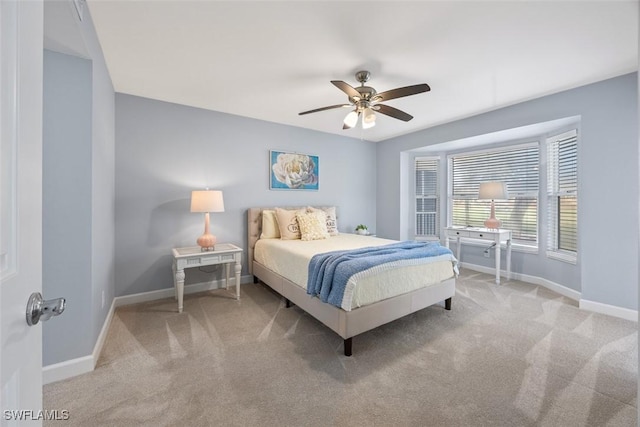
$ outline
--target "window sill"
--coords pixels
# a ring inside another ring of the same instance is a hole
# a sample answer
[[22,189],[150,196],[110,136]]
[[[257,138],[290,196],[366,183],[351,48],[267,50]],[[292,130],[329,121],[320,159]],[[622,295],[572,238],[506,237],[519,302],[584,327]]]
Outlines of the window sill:
[[577,254],[569,252],[553,251],[547,251],[546,254],[548,258],[568,263],[575,265],[577,264]]
[[414,236],[414,240],[417,241],[423,241],[427,242],[440,241],[440,237],[438,236]]

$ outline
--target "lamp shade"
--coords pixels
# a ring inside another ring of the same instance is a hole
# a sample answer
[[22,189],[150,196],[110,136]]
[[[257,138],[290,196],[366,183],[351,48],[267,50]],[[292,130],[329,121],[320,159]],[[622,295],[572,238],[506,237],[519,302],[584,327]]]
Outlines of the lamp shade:
[[498,181],[494,181],[490,182],[485,182],[480,184],[479,189],[479,193],[478,200],[504,200],[508,199],[508,191],[506,183]]
[[222,191],[212,190],[198,190],[192,191],[191,200],[191,212],[224,212],[224,204]]
[[357,123],[357,122],[359,115],[357,111],[350,111],[352,112],[348,113],[344,120],[344,124],[348,127],[350,128],[354,127]]
[[367,107],[364,111],[363,113],[362,124],[363,129],[367,129],[372,127],[376,125],[375,124],[376,116],[374,112],[371,108]]

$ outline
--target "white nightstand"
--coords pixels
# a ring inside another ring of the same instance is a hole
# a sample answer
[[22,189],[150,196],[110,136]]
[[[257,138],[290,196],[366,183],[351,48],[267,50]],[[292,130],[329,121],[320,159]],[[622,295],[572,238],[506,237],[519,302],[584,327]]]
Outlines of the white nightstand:
[[465,227],[446,227],[445,230],[446,240],[444,240],[448,249],[450,239],[455,238],[457,241],[457,252],[456,257],[460,263],[461,239],[470,239],[491,241],[495,243],[495,254],[496,284],[500,284],[501,243],[506,243],[507,255],[506,254],[507,274],[507,279],[510,279],[511,267],[511,244],[512,234],[511,230],[501,229],[473,228]]
[[183,309],[183,296],[184,290],[185,268],[199,267],[211,265],[224,264],[226,277],[226,288],[229,289],[230,268],[230,264],[235,264],[235,273],[236,299],[240,300],[240,284],[242,248],[236,246],[228,243],[220,243],[215,245],[214,251],[207,251],[203,252],[199,246],[194,247],[176,248],[173,249],[173,265],[174,283],[176,295],[175,296],[178,302],[178,312],[181,313]]

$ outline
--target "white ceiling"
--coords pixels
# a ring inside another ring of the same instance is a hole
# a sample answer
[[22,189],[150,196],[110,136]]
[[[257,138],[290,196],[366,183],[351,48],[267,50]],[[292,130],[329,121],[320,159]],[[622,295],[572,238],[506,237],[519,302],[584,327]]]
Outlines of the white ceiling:
[[[631,72],[638,69],[638,1],[411,1],[285,1],[146,1],[88,0],[88,4],[116,91],[160,100],[373,141],[378,141],[537,97]],[[342,130],[342,121],[348,110],[340,109],[299,116],[300,111],[347,102],[347,96],[331,84],[329,80],[343,80],[356,87],[354,73],[362,68],[372,72],[370,83],[378,92],[409,85],[428,82],[432,91],[386,102],[416,117],[407,123],[379,114],[375,128]]]

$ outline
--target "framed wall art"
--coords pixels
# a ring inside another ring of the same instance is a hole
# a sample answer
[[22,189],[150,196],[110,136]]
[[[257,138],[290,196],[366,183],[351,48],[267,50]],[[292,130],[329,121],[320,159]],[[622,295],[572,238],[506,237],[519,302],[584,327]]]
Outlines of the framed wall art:
[[290,152],[270,150],[270,190],[318,190],[319,186],[319,156]]

